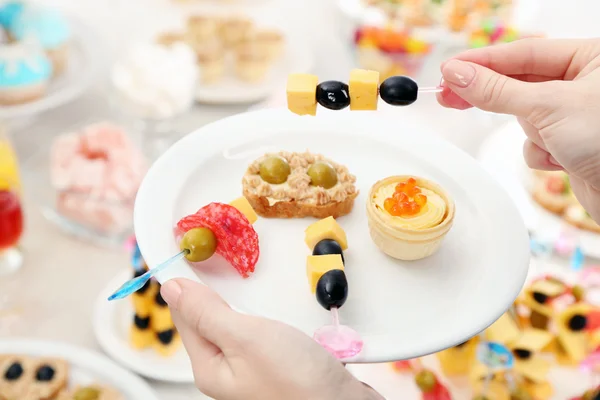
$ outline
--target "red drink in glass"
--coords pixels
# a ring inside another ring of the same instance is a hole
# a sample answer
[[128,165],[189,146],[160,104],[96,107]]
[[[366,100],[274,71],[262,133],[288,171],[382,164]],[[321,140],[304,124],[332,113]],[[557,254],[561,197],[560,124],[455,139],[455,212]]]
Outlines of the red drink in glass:
[[23,229],[23,217],[21,205],[17,194],[8,190],[0,190],[0,251],[16,246],[21,236]]

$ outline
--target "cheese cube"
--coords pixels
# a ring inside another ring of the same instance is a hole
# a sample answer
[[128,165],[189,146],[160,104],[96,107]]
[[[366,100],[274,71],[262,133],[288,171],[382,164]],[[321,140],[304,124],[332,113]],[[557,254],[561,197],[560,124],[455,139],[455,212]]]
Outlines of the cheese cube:
[[311,251],[313,250],[317,243],[325,239],[329,239],[334,240],[341,246],[342,250],[346,250],[348,246],[346,234],[341,227],[333,217],[328,217],[311,224],[305,231],[305,242]]
[[513,319],[509,313],[506,313],[485,331],[486,338],[492,342],[497,342],[505,344],[512,342],[520,337],[520,331],[516,323]]
[[530,292],[538,292],[550,297],[554,297],[564,293],[565,289],[565,285],[563,283],[551,280],[545,280],[540,280],[533,283],[530,287]]
[[351,71],[349,84],[350,106],[350,110],[377,110],[378,98],[379,72],[367,70],[355,69]]
[[333,254],[329,255],[307,256],[306,270],[309,283],[312,293],[315,293],[317,284],[322,275],[331,270],[335,269],[344,270],[344,265],[340,254]]
[[293,112],[299,115],[316,115],[317,104],[316,97],[316,91],[318,84],[318,77],[310,74],[290,74],[288,78],[286,91],[287,97],[288,109]]
[[256,213],[253,208],[248,201],[244,196],[243,196],[236,199],[229,203],[232,206],[239,210],[248,220],[252,225],[256,222],[258,218]]
[[528,350],[531,352],[539,352],[546,348],[554,338],[552,334],[544,330],[537,329],[533,328],[529,328],[524,330],[518,338],[511,343],[509,347],[512,349],[517,349]]

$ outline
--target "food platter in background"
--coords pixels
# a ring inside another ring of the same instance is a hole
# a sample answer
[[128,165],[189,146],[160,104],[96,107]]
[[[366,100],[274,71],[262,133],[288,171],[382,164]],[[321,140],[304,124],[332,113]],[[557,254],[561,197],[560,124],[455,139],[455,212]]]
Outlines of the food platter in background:
[[565,229],[576,231],[583,254],[596,258],[600,258],[600,234],[588,230],[580,229],[569,223],[557,213],[550,212],[533,199],[531,193],[535,190],[539,177],[526,166],[522,154],[522,148],[525,137],[519,124],[514,120],[507,123],[489,136],[481,147],[478,158],[484,167],[507,191],[517,206],[526,225],[530,231],[556,241]]

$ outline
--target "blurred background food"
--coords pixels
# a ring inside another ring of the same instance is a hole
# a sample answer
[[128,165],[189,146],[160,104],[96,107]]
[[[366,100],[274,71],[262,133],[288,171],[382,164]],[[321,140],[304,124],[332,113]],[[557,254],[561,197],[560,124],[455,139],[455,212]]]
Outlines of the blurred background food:
[[[281,0],[48,0],[0,1],[0,373],[0,398],[20,396],[19,377],[34,363],[40,379],[29,382],[52,399],[153,399],[130,394],[128,387],[168,400],[205,398],[194,389],[179,338],[154,281],[127,304],[108,309],[99,300],[110,283],[141,273],[146,268],[131,237],[133,204],[138,187],[149,165],[180,137],[208,123],[250,109],[284,106],[284,82],[290,72],[311,72],[323,79],[344,80],[353,67],[377,70],[383,79],[392,75],[409,75],[426,87],[440,83],[439,62],[462,50],[508,42],[531,36],[564,37],[600,37],[596,19],[600,6],[596,0],[332,0],[306,0],[301,3]],[[527,297],[534,282],[530,283],[515,306],[519,315],[506,315],[486,332],[519,356],[529,352],[511,371],[486,380],[474,357],[476,338],[463,345],[417,361],[387,365],[353,365],[349,369],[389,399],[424,399],[429,385],[442,385],[456,399],[470,400],[486,386],[499,399],[553,399],[588,398],[596,383],[592,374],[577,367],[582,360],[567,351],[575,340],[585,356],[597,349],[597,337],[563,328],[567,313],[579,313],[583,303],[598,307],[595,287],[585,287],[586,273],[599,263],[600,233],[570,194],[564,176],[533,174],[515,161],[522,140],[502,139],[511,119],[474,110],[459,113],[438,107],[432,95],[401,111],[381,105],[380,112],[402,123],[403,112],[418,114],[424,126],[489,164],[489,149],[494,148],[494,163],[511,176],[496,174],[525,212],[535,212],[536,222],[528,226],[532,232],[532,277],[554,276],[551,286],[572,300],[566,310],[559,300],[543,308],[546,327],[531,322],[541,309]],[[125,374],[110,359],[148,380]],[[15,344],[9,340],[29,338],[39,342]],[[548,207],[547,199],[560,200],[561,208]],[[17,351],[33,355],[16,360]],[[575,295],[583,284],[585,296]],[[106,354],[87,354],[83,348]],[[57,340],[79,349],[57,345]]]

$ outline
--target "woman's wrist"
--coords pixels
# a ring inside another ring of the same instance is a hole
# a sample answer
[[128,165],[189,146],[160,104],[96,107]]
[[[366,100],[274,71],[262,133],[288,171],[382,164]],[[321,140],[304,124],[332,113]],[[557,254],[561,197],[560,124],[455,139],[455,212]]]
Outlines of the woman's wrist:
[[344,389],[343,396],[337,398],[348,400],[384,400],[386,399],[377,392],[370,386],[358,380],[353,377],[351,381],[346,385]]

